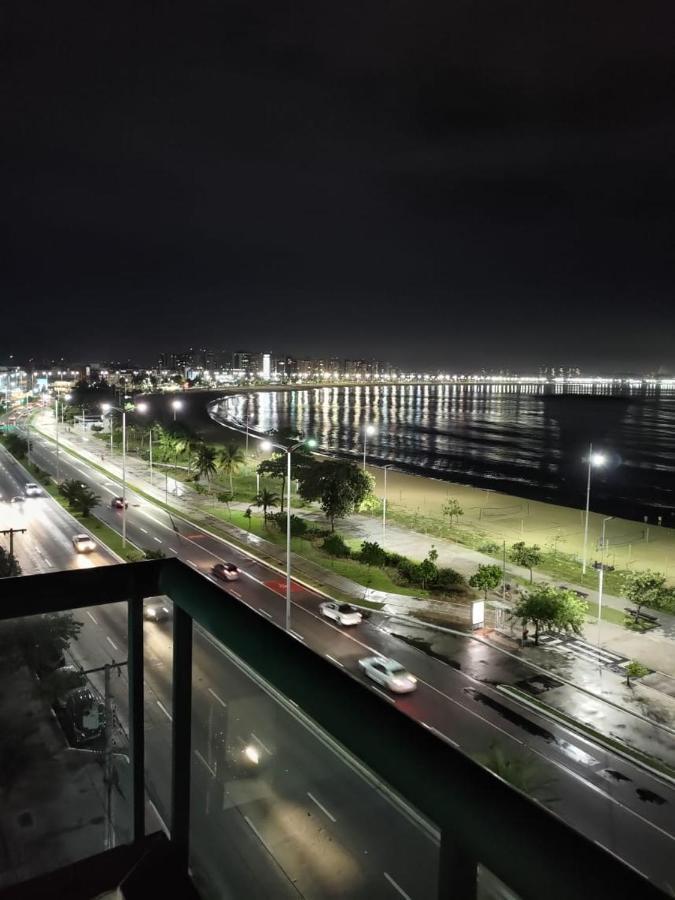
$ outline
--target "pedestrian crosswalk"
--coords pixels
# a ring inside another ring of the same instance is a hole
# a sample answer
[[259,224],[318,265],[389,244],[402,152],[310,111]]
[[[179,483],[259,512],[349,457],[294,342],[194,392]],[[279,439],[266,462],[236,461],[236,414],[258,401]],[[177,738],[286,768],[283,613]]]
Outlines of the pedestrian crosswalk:
[[539,635],[539,644],[562,653],[574,655],[578,658],[622,674],[629,661],[627,657],[599,647],[572,635],[568,635],[546,632]]

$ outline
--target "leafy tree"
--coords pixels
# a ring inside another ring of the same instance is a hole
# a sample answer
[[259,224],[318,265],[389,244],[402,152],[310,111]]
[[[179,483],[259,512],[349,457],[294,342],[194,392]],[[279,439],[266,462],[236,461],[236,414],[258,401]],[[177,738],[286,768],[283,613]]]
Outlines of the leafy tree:
[[668,591],[665,586],[666,578],[660,573],[650,570],[630,572],[623,581],[622,590],[624,597],[635,606],[634,619],[638,621],[642,606],[646,606],[657,609],[662,608],[667,604]]
[[0,578],[15,577],[21,575],[22,572],[20,564],[16,558],[8,553],[3,547],[0,547]]
[[234,496],[233,481],[233,476],[241,467],[245,461],[245,454],[241,447],[231,443],[222,447],[218,453],[217,460],[217,468],[229,478],[230,492]]
[[510,559],[517,564],[528,569],[530,576],[530,584],[533,580],[533,568],[541,564],[543,558],[541,548],[537,545],[527,545],[522,541],[512,544],[509,553]]
[[544,628],[581,634],[588,607],[586,602],[569,590],[546,584],[542,584],[522,595],[512,610],[511,617],[521,621],[524,626],[530,621],[535,627],[535,644],[537,646],[540,630]]
[[324,513],[329,520],[333,532],[336,518],[343,518],[351,513],[362,503],[370,488],[370,482],[363,470],[351,461],[335,460],[318,461],[303,469],[299,475],[299,496],[308,501],[318,501]]
[[[288,462],[286,452],[277,451],[268,459],[262,461],[257,467],[258,474],[280,480],[281,484],[280,496],[281,500],[280,512],[283,512],[287,494],[286,482]],[[292,479],[300,480],[306,471],[316,464],[314,458],[307,448],[301,445],[294,450],[291,455],[291,475]]]
[[248,530],[250,533],[251,524],[252,512],[251,507],[247,507],[247,508],[244,513],[245,518],[247,519]]
[[25,617],[0,622],[0,658],[4,663],[15,664],[25,661],[38,672],[51,671],[59,666],[71,640],[78,638],[82,623],[75,620],[72,612]]
[[385,550],[376,542],[363,541],[361,545],[359,556],[360,561],[367,565],[381,568],[385,566],[387,561],[387,555]]
[[26,458],[28,446],[26,440],[14,432],[10,432],[5,435],[4,440],[5,447],[14,458],[20,460]]
[[418,565],[418,573],[422,588],[426,589],[428,585],[433,585],[438,577],[438,568],[430,557],[428,556]]
[[262,489],[253,499],[253,504],[259,508],[262,507],[264,521],[267,522],[269,508],[278,506],[279,502],[279,496],[275,493]]
[[448,567],[440,567],[437,576],[434,586],[435,589],[453,593],[462,593],[466,587],[466,582],[464,578],[460,573],[453,569]]
[[70,507],[77,511],[84,517],[88,516],[93,508],[98,505],[101,499],[99,495],[81,482],[76,479],[71,479],[63,482],[60,487],[61,493],[66,499]]
[[351,556],[351,550],[340,534],[335,533],[331,533],[324,539],[322,547],[326,552],[333,556],[340,558],[347,558]]
[[460,516],[464,515],[464,511],[459,502],[456,498],[449,498],[443,507],[443,513],[450,518],[451,525],[454,519],[458,522]]
[[193,470],[198,478],[205,477],[208,482],[215,474],[217,470],[217,457],[216,450],[209,445],[202,442],[197,445],[193,460]]
[[221,491],[216,494],[216,498],[218,502],[223,503],[227,505],[232,501],[233,497],[232,493],[228,491]]
[[626,682],[629,687],[631,686],[630,678],[637,678],[645,676],[649,673],[649,669],[638,661],[632,659],[626,666]]
[[158,560],[166,558],[166,554],[160,549],[149,548],[144,550],[144,558],[147,560]]
[[479,590],[483,590],[485,599],[487,599],[487,594],[489,590],[495,589],[500,582],[502,577],[502,569],[496,565],[479,565],[478,570],[469,579],[469,585],[474,588]]
[[[299,516],[291,513],[290,520],[290,531],[292,537],[302,537],[307,533],[308,529],[307,522]],[[287,526],[287,517],[285,512],[278,512],[269,517],[273,519],[280,531],[285,533]]]

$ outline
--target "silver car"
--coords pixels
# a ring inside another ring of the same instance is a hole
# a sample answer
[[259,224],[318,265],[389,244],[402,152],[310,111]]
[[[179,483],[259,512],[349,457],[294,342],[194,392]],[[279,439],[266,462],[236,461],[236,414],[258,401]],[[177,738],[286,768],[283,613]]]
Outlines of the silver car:
[[344,626],[349,626],[361,624],[362,619],[362,615],[360,611],[349,604],[339,604],[333,601],[327,601],[320,604],[319,608],[322,615]]
[[416,690],[418,680],[399,663],[389,658],[374,656],[359,660],[359,666],[370,679],[396,693],[406,693]]

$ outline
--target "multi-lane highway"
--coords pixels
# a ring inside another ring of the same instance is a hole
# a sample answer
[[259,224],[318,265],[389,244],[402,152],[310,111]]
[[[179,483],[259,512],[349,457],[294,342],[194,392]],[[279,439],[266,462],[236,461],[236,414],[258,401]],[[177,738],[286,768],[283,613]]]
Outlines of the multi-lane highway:
[[[292,634],[342,669],[346,676],[363,680],[357,660],[374,652],[395,657],[420,679],[415,694],[394,698],[367,681],[367,685],[386,701],[473,756],[499,743],[507,754],[528,751],[547,783],[544,802],[558,815],[661,885],[673,880],[675,794],[671,786],[619,756],[505,698],[489,686],[422,653],[391,636],[378,616],[348,632],[326,621],[318,613],[318,594],[294,583],[292,614]],[[177,555],[209,578],[212,564],[222,560],[235,562],[243,572],[240,580],[228,586],[229,592],[275,623],[284,624],[283,575],[182,518],[168,513],[130,491],[126,534],[140,547],[161,547],[167,555]],[[227,704],[225,693],[236,681],[222,653],[200,637],[194,663],[209,673],[195,678],[195,684],[208,685],[200,714],[195,717],[195,751],[206,739],[205,751],[213,753],[215,693]],[[264,847],[281,854],[284,881],[294,881],[304,831],[297,831],[292,819],[277,815],[284,801],[275,800],[261,821],[243,817],[249,831]],[[29,529],[26,542],[30,548],[32,534],[38,535],[33,552],[43,571],[45,559],[55,567],[75,565],[74,554],[67,558],[67,548],[74,525],[61,510],[46,512],[52,501],[40,500],[44,512],[30,512],[27,500],[25,516],[43,519],[41,530]],[[119,532],[122,512],[109,507],[110,499],[120,493],[119,483],[81,460],[69,457],[61,450],[62,476],[80,478],[104,498],[96,514]],[[384,849],[375,875],[368,866],[368,877],[384,879],[381,896],[397,896],[389,877],[411,898],[427,896],[433,887],[406,883],[406,869],[398,870],[388,860],[401,860],[400,848],[390,854]],[[403,815],[381,820],[387,831],[382,843],[387,846],[400,825],[403,844],[413,846],[422,834],[428,851],[435,857],[435,842]],[[166,639],[155,650],[162,664],[148,669],[148,681],[165,711],[156,704],[153,713],[168,719],[168,686],[151,682],[168,664]],[[329,834],[344,820],[332,813],[321,821],[322,809],[334,809],[310,788],[305,789],[306,807]],[[34,435],[33,454],[37,463],[48,472],[55,470],[54,447],[47,439]],[[352,891],[340,896],[380,895],[363,873],[364,857],[373,858],[370,844],[355,864],[360,875]],[[197,779],[214,780],[212,758],[200,750]],[[211,797],[207,814],[205,802],[196,815],[213,816],[214,801]],[[118,617],[114,642],[122,641],[123,619]],[[155,645],[165,626],[155,626],[151,646]],[[0,493],[11,494],[19,482],[0,487]],[[339,789],[333,802],[336,809],[346,795]],[[12,463],[6,462],[3,477],[12,477]],[[365,833],[368,843],[378,831],[371,826]],[[311,896],[312,890],[303,886],[301,894]],[[359,827],[349,828],[349,834],[360,834]],[[159,783],[168,784],[165,772]],[[289,746],[282,737],[278,746]],[[303,765],[302,773],[313,770]]]

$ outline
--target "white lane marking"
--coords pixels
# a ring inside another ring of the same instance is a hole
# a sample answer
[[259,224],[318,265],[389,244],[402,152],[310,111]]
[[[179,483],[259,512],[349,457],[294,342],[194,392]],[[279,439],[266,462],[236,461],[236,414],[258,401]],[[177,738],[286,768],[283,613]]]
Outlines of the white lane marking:
[[158,537],[153,537],[153,539],[157,542],[161,544],[162,543],[161,539],[157,538]]
[[144,528],[141,526],[139,526],[140,530],[145,534],[148,534],[148,530]]
[[177,551],[174,547],[170,547],[169,550],[177,555],[178,553],[178,549]]
[[87,610],[87,614],[95,625],[98,625],[98,623],[94,616]]
[[307,795],[317,806],[334,824],[336,821],[335,817],[327,810],[325,806],[319,802],[314,795],[307,790]]
[[251,732],[251,736],[265,751],[267,753],[271,756],[272,754],[271,750],[267,747],[264,743],[255,733]]
[[257,607],[258,611],[267,617],[271,620],[273,618],[271,614],[266,610],[260,607]]
[[390,703],[395,705],[395,700],[391,697],[378,688],[372,685],[368,685],[370,688]]
[[219,697],[217,693],[210,688],[208,688],[208,693],[209,693],[214,697],[217,702],[221,704],[224,708],[227,708],[227,704]]
[[300,634],[290,629],[288,631],[289,635],[290,634],[300,641],[304,643],[305,641],[304,636],[303,638]]
[[188,564],[192,566],[194,568],[198,570],[198,568],[197,564],[193,561],[191,560],[187,560]]
[[332,662],[339,666],[339,667],[344,668],[344,665],[338,660],[331,656],[331,655],[326,653],[325,656],[328,659]]
[[274,855],[262,836],[258,830],[252,822],[249,817],[245,815],[244,820],[248,825],[254,833],[260,842],[265,848],[270,855]]
[[419,722],[422,726],[441,739],[451,744],[454,748],[459,749],[459,744],[455,741],[443,733],[433,726],[430,725],[425,722]]
[[207,761],[199,751],[195,750],[194,752],[196,756],[203,764],[215,779],[216,775],[216,771],[211,767]]
[[383,873],[385,878],[404,900],[413,900],[397,883],[386,871]]
[[[648,820],[635,811],[621,803],[582,776],[558,761],[549,758],[535,749],[534,753],[553,766],[562,770],[600,795],[612,801],[627,812],[666,836],[672,839],[672,835]],[[509,739],[520,745],[525,743],[493,722],[447,694],[430,683],[418,678],[420,682],[433,691],[471,715],[479,719],[492,728],[502,733]],[[260,565],[265,566],[275,573],[285,574],[281,571],[267,565],[261,560],[223,539],[192,523],[180,516],[176,516],[176,519],[184,522],[212,538],[229,546],[233,549]],[[323,617],[294,602],[297,609],[313,617],[327,626],[333,628],[345,637],[375,654],[381,655],[380,651],[374,649],[343,630],[334,626]],[[207,548],[197,544],[185,535],[178,533],[179,537],[198,547],[200,551],[205,552],[217,559],[222,558]],[[169,527],[148,513],[144,511],[148,517],[162,527],[176,534],[176,530]],[[265,588],[271,590],[264,582],[244,570],[245,574]],[[372,688],[390,703],[395,704],[395,700],[376,688]],[[257,610],[272,620],[272,615],[258,606]],[[189,560],[187,561],[197,570],[196,564]],[[305,588],[311,593],[311,589]]]
[[231,589],[229,589],[229,593],[230,593],[235,597],[240,600],[242,599],[242,598],[241,594]]
[[110,637],[106,635],[107,640],[111,645],[116,652],[119,648],[117,646],[114,642]]
[[167,717],[171,722],[172,720],[172,716],[169,712],[161,702],[161,701],[157,700],[156,702],[158,706],[161,710]]

